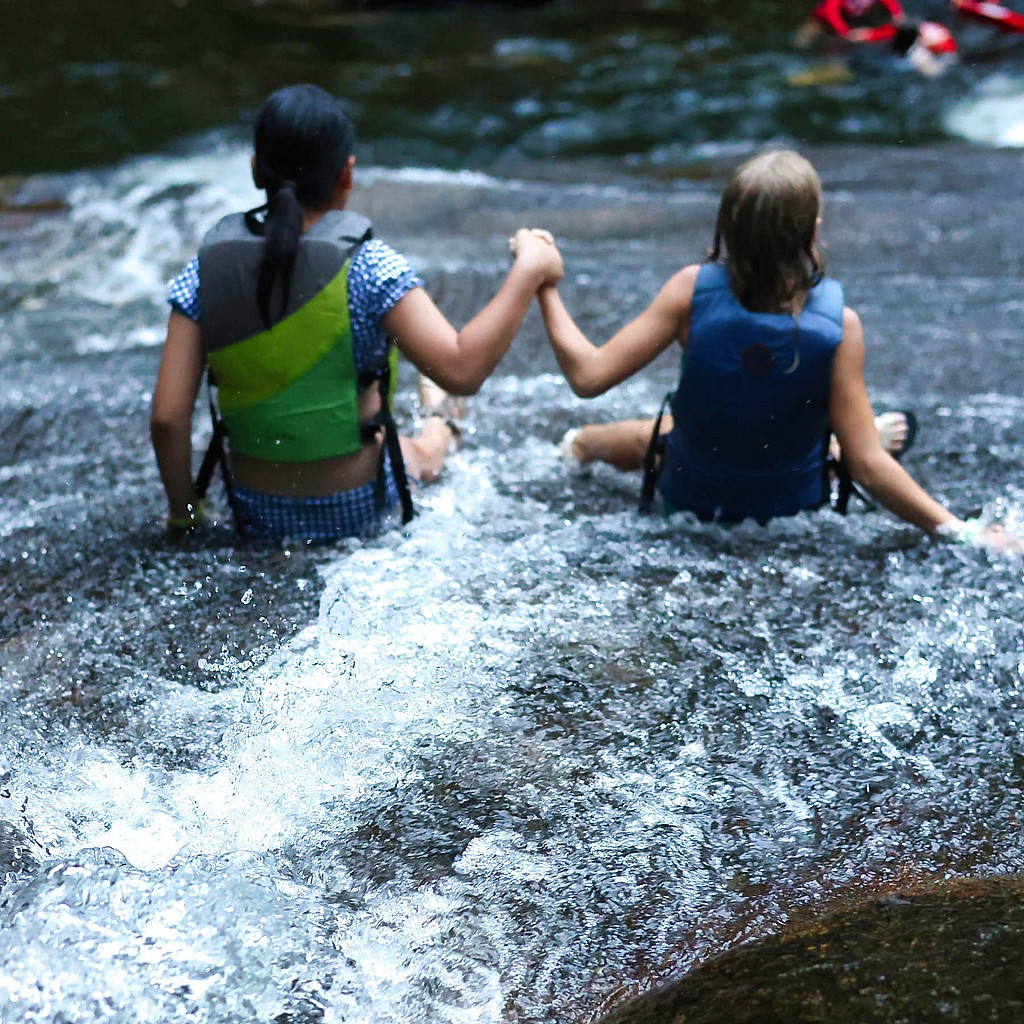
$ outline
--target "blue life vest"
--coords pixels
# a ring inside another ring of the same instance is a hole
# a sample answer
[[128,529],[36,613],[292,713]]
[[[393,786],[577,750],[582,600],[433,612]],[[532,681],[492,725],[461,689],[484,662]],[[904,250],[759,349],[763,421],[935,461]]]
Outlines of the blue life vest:
[[735,522],[749,517],[761,521],[819,507],[828,497],[825,451],[833,357],[842,338],[843,292],[837,281],[826,278],[811,291],[797,321],[791,314],[751,312],[743,307],[732,290],[725,264],[706,264],[699,269],[692,303],[689,336],[680,383],[671,403],[675,426],[667,437],[659,490],[671,509],[692,511],[701,518]]

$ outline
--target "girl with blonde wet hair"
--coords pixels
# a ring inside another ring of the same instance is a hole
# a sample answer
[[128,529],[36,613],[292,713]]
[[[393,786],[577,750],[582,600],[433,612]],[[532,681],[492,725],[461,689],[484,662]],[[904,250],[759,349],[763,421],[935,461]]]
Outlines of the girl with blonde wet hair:
[[[927,532],[966,538],[979,534],[976,527],[958,519],[914,482],[883,444],[864,385],[864,335],[858,315],[844,304],[841,285],[825,276],[816,240],[821,220],[821,183],[811,163],[791,149],[771,149],[758,154],[737,167],[722,193],[709,260],[682,268],[667,281],[647,308],[602,346],[594,346],[575,325],[555,286],[541,288],[538,297],[547,332],[563,373],[576,394],[594,398],[636,374],[673,343],[681,348],[682,373],[671,403],[672,416],[664,418],[657,490],[663,512],[689,511],[703,520],[735,522],[750,518],[762,522],[823,506],[830,494],[826,437],[833,430],[853,479],[890,511]],[[638,420],[581,428],[562,443],[576,464],[605,461],[621,469],[640,468],[655,422]]]
[[824,270],[817,246],[817,233],[822,205],[822,194],[819,176],[807,159],[790,150],[770,151],[742,164],[730,178],[722,194],[709,261],[726,263],[733,291],[744,307],[759,312],[789,311],[823,279]]

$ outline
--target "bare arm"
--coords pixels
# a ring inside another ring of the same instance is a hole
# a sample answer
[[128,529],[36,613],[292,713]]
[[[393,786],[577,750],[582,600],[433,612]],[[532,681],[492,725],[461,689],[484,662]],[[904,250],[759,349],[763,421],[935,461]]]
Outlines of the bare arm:
[[847,308],[844,312],[843,337],[834,357],[829,413],[831,421],[854,479],[863,486],[880,502],[897,516],[931,534],[941,526],[963,524],[943,506],[928,495],[882,447],[863,379],[864,357],[863,331],[858,316]]
[[515,263],[495,296],[465,327],[457,332],[423,289],[415,289],[406,294],[384,317],[383,325],[406,357],[424,373],[446,390],[456,394],[474,394],[505,355],[539,287],[556,282],[562,275],[561,257],[554,245],[540,234],[523,229],[516,234]]
[[539,300],[549,338],[563,373],[575,393],[582,397],[596,397],[627,379],[648,364],[674,341],[684,344],[688,333],[690,310],[698,267],[694,265],[682,269],[668,281],[645,311],[615,334],[605,345],[598,347],[592,344],[574,323],[555,288],[543,288],[539,294]]
[[169,317],[167,335],[153,397],[151,413],[151,437],[160,475],[167,495],[170,517],[187,518],[199,502],[193,485],[191,463],[191,429],[193,409],[201,382],[204,364],[199,325],[178,312],[172,312]]

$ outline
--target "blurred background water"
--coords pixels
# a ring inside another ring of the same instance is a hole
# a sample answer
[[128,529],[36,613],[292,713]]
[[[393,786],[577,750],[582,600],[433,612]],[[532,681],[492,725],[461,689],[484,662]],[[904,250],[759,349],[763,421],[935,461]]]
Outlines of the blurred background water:
[[[414,263],[447,315],[461,324],[492,294],[506,269],[505,238],[520,223],[552,227],[567,254],[566,300],[597,340],[644,306],[670,272],[704,254],[723,177],[733,162],[767,139],[801,145],[826,181],[825,257],[867,325],[869,390],[879,406],[914,406],[923,426],[909,469],[950,506],[1019,524],[1022,511],[1021,200],[1014,139],[1020,52],[974,32],[962,67],[930,83],[885,60],[858,65],[847,82],[799,89],[785,81],[818,61],[789,46],[805,10],[797,3],[578,3],[522,8],[473,5],[388,12],[232,4],[4,4],[2,41],[0,281],[0,1021],[411,1022],[585,1021],[609,1000],[738,942],[770,933],[797,910],[905,880],[1022,871],[1022,564],[929,543],[882,512],[802,516],[761,529],[638,519],[635,480],[608,471],[578,480],[563,475],[552,447],[567,427],[612,416],[652,414],[678,371],[671,357],[597,402],[579,402],[559,379],[535,315],[471,408],[468,441],[408,532],[322,550],[239,546],[223,521],[196,542],[168,544],[146,422],[164,322],[163,287],[221,213],[256,204],[247,165],[247,122],[267,91],[292,79],[316,80],[349,98],[361,135],[354,204]],[[403,417],[413,408],[413,375],[404,368],[398,400]]]
[[851,141],[912,145],[977,132],[996,142],[1019,133],[1024,111],[1021,53],[1014,40],[952,16],[948,5],[932,0],[909,7],[911,14],[941,19],[955,30],[965,60],[941,81],[926,81],[881,54],[859,59],[856,77],[815,88],[796,88],[788,81],[808,69],[808,57],[793,50],[792,37],[812,6],[796,0],[637,0],[627,3],[593,0],[497,7],[488,3],[410,4],[396,13],[315,0],[217,1],[149,0],[130,9],[106,0],[46,0],[34,5],[3,3],[4,40],[0,48],[0,173],[79,168],[165,147],[183,137],[243,122],[277,84],[311,80],[349,99],[367,154],[379,163],[463,167],[556,157],[605,158],[660,165],[784,135],[808,142]]

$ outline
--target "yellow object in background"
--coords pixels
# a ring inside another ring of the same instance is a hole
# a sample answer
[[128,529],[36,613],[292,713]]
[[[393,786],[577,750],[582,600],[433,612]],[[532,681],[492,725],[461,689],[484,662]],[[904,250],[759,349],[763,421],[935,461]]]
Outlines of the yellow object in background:
[[853,81],[854,77],[853,73],[845,61],[833,60],[812,65],[805,70],[787,75],[786,80],[787,84],[798,87],[808,87],[837,84],[843,84]]

